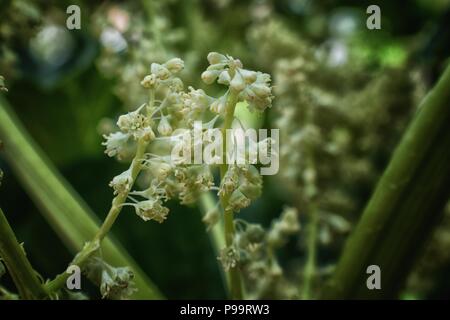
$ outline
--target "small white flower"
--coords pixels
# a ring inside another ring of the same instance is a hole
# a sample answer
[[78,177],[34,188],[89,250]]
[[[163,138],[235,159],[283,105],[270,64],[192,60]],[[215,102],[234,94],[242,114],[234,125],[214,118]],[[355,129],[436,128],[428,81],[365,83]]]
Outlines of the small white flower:
[[109,157],[113,157],[119,155],[119,159],[122,151],[125,148],[130,136],[128,133],[124,133],[119,131],[109,134],[110,135],[106,135],[102,136],[107,140],[101,144],[107,147],[106,148],[105,152]]
[[235,268],[237,265],[239,261],[239,254],[237,250],[233,247],[231,246],[225,248],[221,250],[220,255],[218,259],[221,263],[225,271],[227,272],[231,269]]
[[148,141],[152,140],[155,136],[151,126],[152,121],[146,116],[140,113],[145,104],[136,110],[120,116],[117,122],[118,126],[122,132],[131,134],[135,139],[143,138]]
[[132,205],[135,207],[136,214],[140,217],[145,221],[153,220],[160,223],[164,222],[167,218],[168,212],[169,214],[169,209],[163,206],[161,201],[157,199],[148,199],[150,200],[145,200]]
[[131,185],[133,181],[131,174],[131,169],[128,169],[117,176],[113,178],[109,185],[114,189],[114,194],[123,194],[130,191]]

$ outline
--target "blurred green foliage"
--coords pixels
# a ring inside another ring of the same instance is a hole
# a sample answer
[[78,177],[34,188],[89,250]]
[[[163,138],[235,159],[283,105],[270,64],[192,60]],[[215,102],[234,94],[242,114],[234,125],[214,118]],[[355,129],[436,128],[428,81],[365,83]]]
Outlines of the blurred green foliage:
[[[117,87],[125,84],[119,76],[132,58],[120,56],[112,65],[112,75],[104,72],[99,62],[111,62],[98,41],[97,21],[91,20],[111,3],[78,1],[83,11],[82,30],[70,32],[75,47],[61,66],[48,66],[31,54],[28,40],[37,32],[36,23],[64,25],[66,1],[32,2],[36,5],[21,7],[26,2],[1,0],[0,5],[0,74],[6,77],[8,92],[6,97],[31,135],[98,216],[102,219],[110,206],[111,192],[107,182],[124,167],[105,156],[101,145],[103,129],[99,124],[105,118],[113,118],[124,110],[136,106],[130,104],[136,97],[125,97],[128,89],[118,94]],[[166,0],[155,6],[154,18],[169,23],[171,31],[179,30],[182,36],[178,42],[171,43],[165,55],[175,55],[193,61],[194,69],[201,70],[207,63],[200,59],[209,51],[224,51],[240,57],[250,65],[255,64],[269,70],[274,70],[273,56],[284,47],[271,47],[268,54],[251,43],[250,30],[266,17],[265,9],[285,24],[291,32],[306,39],[308,45],[318,46],[330,39],[344,38],[346,45],[352,48],[350,58],[362,63],[367,74],[385,68],[418,67],[423,71],[425,85],[433,82],[450,52],[450,32],[444,18],[449,16],[449,0],[428,1],[418,0],[409,2],[377,1],[382,9],[383,30],[374,32],[359,29],[350,36],[336,33],[329,22],[340,17],[351,17],[365,25],[365,9],[371,1],[337,1],[331,0],[316,2],[305,0],[262,1],[208,0],[172,1]],[[144,223],[135,216],[131,209],[126,208],[112,232],[168,298],[224,298],[225,294],[215,256],[197,208],[173,206],[171,216],[164,224]],[[51,277],[65,268],[72,256],[45,222],[16,179],[4,159],[0,157],[0,166],[6,174],[0,194],[0,206],[11,213],[11,223],[19,239],[25,243],[28,255],[34,266],[45,277]],[[284,204],[290,202],[275,178],[265,180],[264,194],[254,205],[238,215],[244,219],[268,226],[271,220],[280,213]],[[281,262],[291,274],[304,262],[304,238],[291,241],[280,254]],[[432,297],[450,297],[449,289],[443,285],[424,289],[415,280],[414,295],[423,290]],[[450,259],[444,259],[438,271],[440,284],[449,282]],[[370,190],[357,190],[352,193],[358,204],[357,212],[370,194]],[[152,53],[138,43],[131,42],[136,50],[152,59]],[[377,160],[378,174],[388,161],[385,151]],[[243,118],[256,125],[264,121],[267,126],[271,119],[256,119],[244,114]],[[324,249],[320,256],[325,263],[337,253]],[[400,134],[394,130],[395,134],[386,148],[391,151]],[[197,84],[200,80],[192,77],[192,70],[187,70],[189,82]],[[29,32],[16,34],[10,30],[25,30],[24,25],[31,26]],[[294,50],[286,55],[296,56],[298,52]],[[408,111],[402,111],[408,120]],[[19,3],[14,7],[8,7],[12,3]],[[7,287],[12,289],[11,283],[7,281]]]

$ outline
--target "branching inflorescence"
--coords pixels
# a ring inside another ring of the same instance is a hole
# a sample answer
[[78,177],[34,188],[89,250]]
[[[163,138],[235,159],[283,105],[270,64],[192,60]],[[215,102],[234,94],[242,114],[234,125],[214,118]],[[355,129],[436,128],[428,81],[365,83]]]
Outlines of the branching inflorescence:
[[[169,210],[164,203],[170,199],[176,199],[183,204],[193,204],[202,192],[217,191],[224,213],[226,247],[223,251],[220,259],[229,275],[230,289],[233,297],[242,298],[242,293],[240,276],[238,272],[234,230],[233,214],[246,207],[261,194],[262,179],[254,164],[227,164],[223,157],[229,143],[225,132],[232,127],[235,108],[238,102],[246,101],[250,110],[262,112],[271,105],[272,98],[269,74],[244,69],[240,60],[214,52],[208,55],[209,67],[202,75],[202,80],[207,84],[219,83],[228,87],[225,93],[217,99],[208,95],[202,90],[190,87],[185,92],[183,82],[177,75],[184,67],[183,61],[177,58],[170,60],[163,64],[152,63],[151,74],[144,77],[140,84],[149,92],[149,102],[135,110],[119,117],[117,124],[120,130],[105,137],[106,154],[122,159],[128,157],[131,149],[134,156],[130,168],[114,178],[110,184],[116,195],[114,206],[132,206],[139,217],[146,221],[153,220],[161,223],[167,218]],[[220,129],[223,146],[215,156],[220,167],[220,182],[216,187],[213,175],[214,166],[202,163],[192,164],[190,156],[196,152],[198,142],[184,139],[185,135],[180,134],[180,130],[194,130],[194,122],[202,122],[202,129],[218,129],[216,124],[221,123]],[[146,182],[144,190],[133,190],[133,184],[141,171]],[[178,157],[172,150],[182,150],[188,157]],[[261,141],[258,146],[263,146],[268,141]],[[209,221],[216,222],[217,218]]]
[[[123,298],[132,293],[132,272],[127,268],[114,268],[101,260],[100,243],[112,226],[123,207],[132,206],[137,215],[145,221],[151,220],[161,223],[167,219],[169,212],[165,202],[172,199],[187,205],[195,203],[204,192],[215,192],[220,200],[217,207],[222,207],[225,245],[218,258],[222,263],[227,276],[231,298],[243,298],[242,271],[245,281],[256,275],[264,276],[269,268],[278,279],[280,275],[272,250],[284,242],[284,237],[299,230],[296,210],[286,212],[279,222],[274,223],[268,234],[258,225],[251,225],[240,220],[237,224],[233,214],[250,205],[261,193],[263,181],[254,161],[254,147],[244,153],[245,162],[235,160],[236,152],[232,147],[232,138],[226,134],[233,126],[236,104],[245,101],[251,111],[262,112],[272,104],[272,92],[270,75],[245,69],[240,61],[232,57],[213,52],[208,55],[210,65],[202,75],[202,80],[208,84],[218,83],[227,86],[227,91],[217,98],[207,95],[203,90],[190,87],[185,91],[183,81],[177,76],[184,67],[184,62],[176,57],[163,64],[153,63],[149,74],[142,79],[141,84],[148,92],[148,101],[135,110],[120,116],[117,122],[118,131],[105,136],[105,153],[109,156],[131,161],[129,168],[112,179],[110,186],[115,190],[111,208],[103,224],[94,239],[86,244],[84,248],[75,258],[71,265],[81,266],[89,278],[99,285],[104,298]],[[222,142],[209,153],[215,161],[204,163],[192,160],[192,155],[205,151],[197,139],[199,122],[200,126],[200,140]],[[257,152],[272,152],[272,138],[267,138],[255,144]],[[63,274],[47,284],[47,291],[57,290],[68,276]],[[267,286],[257,285],[255,280],[247,290],[262,293]],[[215,209],[216,217],[206,216],[204,220],[211,226],[221,220]],[[220,172],[220,180],[215,182],[214,173],[215,168]],[[245,136],[246,144],[253,143],[250,137]],[[140,189],[134,187],[138,177]],[[216,130],[213,135],[209,130]]]

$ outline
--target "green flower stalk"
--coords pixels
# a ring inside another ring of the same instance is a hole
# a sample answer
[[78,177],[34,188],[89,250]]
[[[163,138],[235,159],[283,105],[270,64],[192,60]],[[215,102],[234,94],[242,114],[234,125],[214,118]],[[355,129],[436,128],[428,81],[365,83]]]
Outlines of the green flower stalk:
[[[153,132],[145,127],[133,127],[133,132],[137,140],[136,154],[128,170],[126,171],[127,175],[111,182],[111,186],[115,189],[116,197],[112,200],[112,205],[103,223],[93,239],[84,246],[83,250],[79,252],[71,264],[82,268],[86,267],[89,263],[91,256],[99,250],[100,244],[112,227],[121,211],[123,206],[134,183],[141,170],[141,163],[147,146],[149,142],[154,136]],[[48,283],[46,287],[49,292],[55,292],[64,286],[70,274],[64,272]],[[148,109],[151,110],[154,102],[154,95],[150,93],[150,100],[148,104]],[[123,127],[127,127],[129,119],[122,118],[122,122],[119,118],[119,127],[121,122]],[[131,113],[130,118],[135,121],[134,117],[137,117],[138,113]],[[134,292],[127,287],[127,294],[131,295]],[[108,285],[101,281],[100,286],[102,288]],[[103,296],[104,297],[108,296],[109,289]],[[122,296],[122,294],[114,292],[115,295]],[[85,271],[89,274],[89,268]],[[103,278],[101,280],[107,280]]]
[[[164,204],[171,199],[177,199],[182,204],[190,205],[199,202],[209,205],[204,220],[215,233],[216,249],[220,250],[219,256],[223,257],[223,252],[236,252],[236,256],[231,255],[227,261],[220,259],[227,274],[230,297],[237,299],[243,298],[243,291],[240,273],[239,254],[235,249],[234,214],[247,206],[261,194],[262,180],[256,168],[250,164],[239,165],[227,163],[229,142],[226,132],[233,125],[235,109],[238,102],[246,101],[250,110],[262,112],[271,105],[272,98],[269,75],[244,69],[240,60],[214,52],[207,55],[210,65],[200,78],[209,85],[216,81],[228,87],[225,93],[217,98],[209,96],[202,90],[190,87],[185,91],[183,82],[177,75],[184,67],[184,62],[177,57],[162,64],[152,63],[150,73],[143,78],[140,85],[149,91],[150,102],[133,111],[119,117],[117,125],[120,130],[105,136],[106,154],[124,160],[132,156],[132,167],[113,178],[110,184],[116,195],[113,206],[111,218],[106,218],[112,223],[122,207],[132,207],[137,215],[145,221],[152,220],[162,224],[169,216],[169,210]],[[216,159],[223,160],[212,164],[195,161],[195,153],[206,151],[197,143],[195,129],[200,129],[200,139],[207,139],[208,129],[217,130],[223,142],[221,155],[215,154]],[[219,210],[210,210],[219,206],[208,204],[208,194],[213,191],[217,192],[223,214],[223,237],[217,235],[217,229],[214,225],[220,220]],[[216,187],[212,173],[218,165],[220,173],[220,184]],[[131,190],[139,172],[141,176],[138,184],[139,190]],[[105,229],[109,228],[110,223],[106,223]],[[194,154],[194,163],[191,161]],[[199,122],[201,127],[197,128]]]

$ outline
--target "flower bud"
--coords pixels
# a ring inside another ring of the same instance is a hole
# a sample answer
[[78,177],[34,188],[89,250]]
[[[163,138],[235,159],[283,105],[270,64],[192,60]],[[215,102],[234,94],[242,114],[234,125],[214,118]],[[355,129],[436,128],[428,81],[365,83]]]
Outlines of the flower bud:
[[220,84],[229,85],[231,80],[231,78],[229,74],[228,70],[225,70],[220,73],[217,83],[218,82]]
[[156,63],[152,63],[151,66],[151,72],[158,78],[162,80],[165,80],[169,78],[171,74],[170,73],[168,69],[164,66]]
[[144,77],[140,84],[145,88],[148,89],[154,88],[156,84],[156,79],[155,75],[151,74],[153,75],[148,75]]
[[158,131],[161,135],[166,136],[170,135],[172,132],[173,131],[171,126],[168,120],[167,121],[167,117],[163,116],[160,121],[157,128]]
[[172,73],[177,73],[181,71],[184,67],[184,61],[179,58],[173,58],[165,63],[164,66]]
[[246,83],[250,84],[251,83],[255,82],[257,78],[257,74],[256,72],[245,69],[240,69],[239,71],[244,79]]
[[216,80],[220,73],[220,71],[212,70],[214,71],[206,71],[202,73],[201,77],[204,83],[208,84],[208,85],[212,84]]
[[221,63],[227,61],[227,57],[224,55],[220,54],[216,52],[210,52],[207,57],[208,62],[212,65]]
[[231,82],[230,83],[230,88],[238,92],[242,91],[245,87],[245,82],[242,76],[239,71],[236,71],[234,76]]
[[250,86],[250,88],[258,97],[263,98],[267,97],[271,95],[271,88],[266,85],[262,84],[259,84],[255,83]]

